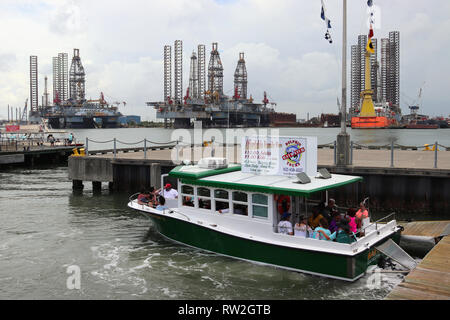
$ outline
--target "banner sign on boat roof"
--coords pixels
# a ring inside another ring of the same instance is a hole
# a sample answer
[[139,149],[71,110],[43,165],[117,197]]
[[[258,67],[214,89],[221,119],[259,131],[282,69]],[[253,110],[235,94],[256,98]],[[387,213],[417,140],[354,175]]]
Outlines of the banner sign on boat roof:
[[304,172],[309,176],[315,176],[317,173],[317,138],[313,137],[257,136],[247,136],[243,138],[241,148],[241,160],[242,172],[263,175],[275,175],[292,176]]

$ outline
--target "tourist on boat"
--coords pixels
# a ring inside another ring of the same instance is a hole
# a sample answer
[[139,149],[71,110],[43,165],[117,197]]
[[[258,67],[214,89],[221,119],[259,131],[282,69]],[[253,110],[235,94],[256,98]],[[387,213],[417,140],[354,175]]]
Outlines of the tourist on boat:
[[164,186],[164,190],[161,191],[163,192],[157,192],[159,193],[164,197],[167,199],[174,199],[178,198],[178,191],[172,188],[172,185],[169,183],[168,183]]
[[338,225],[341,219],[341,215],[339,212],[335,211],[332,214],[331,220],[329,224],[329,229],[331,232],[332,233],[336,232],[338,229]]
[[[364,202],[361,202],[360,205],[360,209],[357,211],[355,216],[356,220],[357,228],[361,230],[362,229],[369,225],[370,223],[369,213],[365,206]],[[364,233],[362,230],[361,235],[364,235]]]
[[322,214],[327,220],[330,225],[332,219],[333,213],[338,212],[337,205],[336,207],[335,200],[332,198],[331,197],[328,201],[327,205],[322,212]]
[[288,212],[285,212],[281,217],[281,219],[278,225],[278,233],[284,234],[293,235],[293,230],[292,225],[290,221],[290,216],[292,215]]
[[313,237],[314,239],[331,241],[335,239],[336,233],[332,234],[328,228],[328,224],[327,219],[323,218],[319,221],[319,225],[318,227],[314,229]]
[[354,233],[350,231],[349,221],[346,219],[342,219],[339,223],[339,228],[336,234],[336,239],[335,237],[336,242],[349,244],[354,242],[357,240],[355,235]]
[[162,211],[166,209],[168,209],[168,208],[165,204],[165,198],[163,196],[159,196],[158,201],[159,203],[156,207],[156,209]]
[[319,206],[312,208],[312,216],[309,217],[308,222],[309,226],[313,229],[314,229],[319,226],[320,220],[324,218],[322,214],[319,211]]
[[356,211],[354,208],[350,208],[347,210],[347,214],[346,218],[349,222],[350,231],[356,234],[357,230],[356,215]]
[[138,196],[137,200],[138,204],[145,205],[143,204],[148,205],[150,201],[150,196],[146,190],[141,190],[140,194]]
[[307,225],[307,220],[305,216],[303,215],[301,215],[299,219],[299,222],[295,224],[294,229],[294,235],[307,238],[310,237],[308,236],[313,234],[313,230]]

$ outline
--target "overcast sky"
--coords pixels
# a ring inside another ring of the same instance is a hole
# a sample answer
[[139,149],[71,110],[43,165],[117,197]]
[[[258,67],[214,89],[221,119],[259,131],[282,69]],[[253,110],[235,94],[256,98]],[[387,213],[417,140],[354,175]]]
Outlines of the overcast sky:
[[[52,83],[52,57],[61,52],[69,53],[69,67],[74,48],[78,48],[86,74],[87,98],[97,99],[102,91],[109,102],[127,101],[126,107],[120,106],[121,113],[141,115],[143,120],[155,119],[155,110],[145,106],[145,102],[163,100],[163,46],[183,39],[184,66],[183,92],[188,85],[189,57],[198,44],[206,44],[208,62],[212,42],[217,42],[224,68],[224,93],[233,95],[233,76],[239,52],[245,52],[248,77],[248,90],[258,102],[262,100],[263,91],[267,91],[270,100],[277,102],[277,111],[296,113],[298,118],[305,118],[308,111],[312,117],[321,113],[337,113],[336,96],[340,98],[342,39],[342,0],[324,0],[332,26],[331,33],[334,41],[331,45],[324,39],[325,25],[320,18],[320,0],[62,0],[0,0],[0,118],[7,118],[7,105],[22,108],[29,95],[29,55],[37,55],[39,66],[39,102],[44,90],[44,76],[48,75],[50,95]],[[375,38],[387,37],[390,30],[400,31],[401,51],[401,106],[404,113],[409,113],[407,106],[417,100],[419,89],[423,86],[423,102],[421,113],[449,116],[450,62],[450,0],[374,0],[374,4],[379,7]],[[356,44],[358,34],[367,34],[367,0],[348,0],[348,58],[350,58],[350,45]]]

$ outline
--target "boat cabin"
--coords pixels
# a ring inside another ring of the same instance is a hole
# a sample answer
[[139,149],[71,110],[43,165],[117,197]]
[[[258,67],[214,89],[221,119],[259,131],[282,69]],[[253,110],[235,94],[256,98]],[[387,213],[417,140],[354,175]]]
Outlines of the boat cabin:
[[176,207],[184,209],[195,209],[199,214],[208,215],[212,220],[214,216],[227,217],[227,220],[238,222],[255,222],[268,225],[277,233],[277,227],[284,209],[280,209],[284,200],[288,210],[291,214],[291,223],[296,223],[300,214],[308,217],[311,213],[311,207],[317,203],[308,203],[308,198],[314,194],[363,180],[359,177],[333,174],[328,180],[319,175],[307,183],[294,176],[277,176],[257,175],[241,172],[241,165],[233,164],[226,168],[218,169],[207,169],[196,166],[180,166],[171,171],[170,176],[178,179],[178,190],[179,196],[176,202]]

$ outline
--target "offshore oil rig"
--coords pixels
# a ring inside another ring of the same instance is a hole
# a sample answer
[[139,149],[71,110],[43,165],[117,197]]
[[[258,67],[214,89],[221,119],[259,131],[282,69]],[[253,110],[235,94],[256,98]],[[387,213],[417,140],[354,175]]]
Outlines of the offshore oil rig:
[[220,57],[217,43],[213,43],[208,66],[208,74],[206,79],[206,66],[205,45],[198,45],[198,54],[193,52],[190,59],[190,66],[189,85],[183,97],[183,68],[182,64],[183,58],[183,48],[181,40],[175,40],[174,45],[174,89],[172,93],[172,48],[169,44],[164,47],[164,101],[158,102],[147,102],[148,106],[155,107],[157,119],[164,119],[164,127],[185,128],[191,128],[194,121],[201,121],[204,127],[253,127],[288,126],[296,124],[296,114],[278,113],[273,110],[277,103],[269,101],[265,91],[262,103],[256,103],[251,95],[247,94],[247,74],[244,53],[239,53],[239,58],[234,75],[234,95],[230,97],[224,94],[223,83],[224,70]]
[[29,114],[29,121],[33,123],[40,123],[45,120],[49,127],[54,129],[67,128],[112,128],[119,127],[119,118],[121,114],[118,110],[119,101],[111,105],[105,101],[103,93],[100,94],[100,98],[96,100],[87,100],[85,97],[85,73],[79,53],[79,49],[74,49],[70,70],[68,70],[68,53],[59,53],[57,57],[53,57],[53,103],[50,103],[47,82],[47,76],[43,79],[45,80],[44,93],[42,97],[42,104],[38,106],[38,69],[37,56],[30,56],[30,98],[31,106]]

